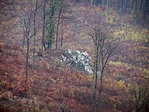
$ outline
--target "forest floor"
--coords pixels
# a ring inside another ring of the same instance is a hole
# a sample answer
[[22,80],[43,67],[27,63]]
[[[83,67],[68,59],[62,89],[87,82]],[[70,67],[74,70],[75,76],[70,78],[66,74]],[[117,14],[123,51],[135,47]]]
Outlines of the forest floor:
[[[0,37],[0,111],[7,112],[59,112],[63,110],[63,109],[67,112],[91,112],[92,104],[93,76],[86,73],[86,72],[77,70],[62,63],[58,59],[61,53],[62,53],[68,48],[82,51],[86,51],[93,57],[94,53],[92,39],[88,35],[88,33],[94,25],[99,24],[107,28],[109,32],[110,32],[116,36],[120,36],[122,39],[125,35],[125,41],[121,44],[120,48],[120,52],[110,59],[106,68],[105,73],[103,79],[103,94],[102,92],[103,100],[103,112],[135,112],[135,106],[136,102],[134,91],[138,92],[139,84],[142,88],[141,91],[141,95],[144,96],[144,91],[148,90],[149,82],[149,61],[148,57],[149,47],[148,43],[144,40],[149,33],[148,29],[140,25],[135,21],[133,16],[127,15],[123,16],[118,14],[112,9],[105,12],[104,13],[100,7],[89,7],[82,5],[76,5],[72,4],[71,9],[73,17],[70,27],[65,34],[64,43],[63,48],[55,49],[50,52],[49,51],[45,52],[43,56],[36,55],[34,69],[32,69],[32,52],[30,52],[29,63],[29,71],[28,82],[29,83],[25,84],[25,49],[20,46],[21,38],[17,38],[21,35],[5,34]],[[98,90],[97,93],[97,99],[96,101],[98,105]],[[142,98],[139,103],[143,100]]]

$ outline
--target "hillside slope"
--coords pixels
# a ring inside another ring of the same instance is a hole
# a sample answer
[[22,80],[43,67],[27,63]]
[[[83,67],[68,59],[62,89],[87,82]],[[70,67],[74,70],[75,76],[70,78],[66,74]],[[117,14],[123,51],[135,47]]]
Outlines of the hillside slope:
[[[47,51],[41,56],[36,54],[34,70],[32,70],[32,52],[30,52],[29,63],[29,73],[27,85],[25,82],[25,64],[26,48],[23,49],[20,45],[21,45],[22,41],[20,29],[16,29],[19,33],[18,35],[12,32],[7,32],[10,30],[4,32],[0,32],[2,34],[0,38],[0,111],[7,112],[76,112],[91,112],[92,104],[93,76],[81,71],[77,70],[73,67],[68,66],[58,60],[60,54],[64,53],[66,48],[79,50],[82,51],[86,51],[93,57],[94,53],[92,39],[88,36],[88,32],[92,30],[93,26],[99,23],[104,26],[116,36],[120,36],[121,37],[126,36],[126,39],[124,43],[122,43],[120,47],[122,50],[110,59],[104,74],[103,83],[103,112],[135,112],[135,107],[137,102],[142,112],[148,112],[149,78],[149,52],[148,54],[149,49],[148,45],[145,39],[148,34],[148,29],[144,28],[136,23],[133,17],[128,15],[124,16],[117,14],[113,9],[109,9],[105,14],[100,7],[94,7],[85,6],[81,4],[75,4],[71,3],[71,16],[72,14],[74,19],[70,20],[70,27],[72,28],[65,32],[66,38],[64,38],[64,47],[57,50]],[[9,18],[11,24],[15,21]],[[4,20],[3,22],[4,27],[7,22]],[[98,90],[96,102],[98,103]],[[141,97],[139,101],[137,99]],[[36,44],[41,44],[40,42]]]
[[[65,68],[57,67],[53,64],[51,62],[48,58],[37,57],[38,62],[33,72],[30,68],[29,80],[26,86],[24,82],[25,80],[25,75],[24,70],[25,60],[22,48],[7,44],[1,41],[0,46],[1,66],[0,79],[0,109],[5,112],[28,112],[26,111],[35,112],[50,112],[48,111],[58,112],[64,109],[67,112],[73,111],[82,112],[90,112],[91,107],[92,103],[92,89],[93,85],[92,80],[92,76],[89,76],[84,73]],[[140,77],[141,69],[136,71],[135,67],[121,63],[110,62],[106,72],[104,80],[103,93],[103,108],[104,112],[108,112],[115,111],[119,112],[123,111],[131,111],[136,103],[134,101],[132,104],[133,94],[132,92],[134,87],[133,85],[140,81],[143,82],[141,85],[146,85],[147,81],[145,75]],[[144,94],[144,89],[148,88],[147,86],[143,86],[145,87],[141,93]],[[24,90],[24,87],[27,87],[27,91]]]

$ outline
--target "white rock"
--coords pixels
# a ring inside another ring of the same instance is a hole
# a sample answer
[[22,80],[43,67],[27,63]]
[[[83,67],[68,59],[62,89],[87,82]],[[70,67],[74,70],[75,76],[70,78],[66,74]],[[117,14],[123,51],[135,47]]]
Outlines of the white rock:
[[68,48],[65,52],[68,56],[65,57],[64,55],[61,55],[61,61],[68,61],[70,66],[71,65],[72,65],[76,67],[77,68],[86,70],[89,74],[92,74],[93,72],[92,68],[90,63],[92,59],[91,58],[87,52],[81,52],[77,50],[76,51],[72,51],[69,49]]
[[85,66],[85,70],[90,74],[93,74],[93,72],[90,66]]
[[81,54],[81,52],[77,50],[75,51],[77,54]]
[[89,56],[87,52],[84,52],[81,54],[87,57]]
[[70,49],[67,49],[66,52],[67,53],[71,54],[72,53]]
[[61,54],[62,60],[62,61],[66,61],[66,57],[62,55]]

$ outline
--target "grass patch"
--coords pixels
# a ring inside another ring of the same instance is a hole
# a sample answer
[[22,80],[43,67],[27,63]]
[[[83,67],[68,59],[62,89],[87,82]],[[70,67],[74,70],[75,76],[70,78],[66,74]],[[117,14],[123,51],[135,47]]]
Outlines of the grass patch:
[[117,24],[117,18],[116,20],[115,16],[107,16],[106,21],[108,23],[113,24]]
[[145,29],[140,30],[142,31],[133,31],[135,30],[132,31],[127,33],[126,39],[130,39],[136,41],[147,41],[147,40],[149,37],[148,33],[149,35],[149,30]]
[[144,68],[146,69],[143,70],[144,76],[146,79],[149,77],[149,69]]
[[145,28],[140,30],[135,29],[137,30],[135,30],[131,27],[128,25],[124,25],[123,29],[116,31],[113,33],[115,37],[124,37],[126,41],[127,40],[140,41],[148,42],[149,40],[149,30]]
[[120,65],[126,67],[127,69],[131,69],[133,66],[129,64],[121,62],[122,61],[113,62],[115,61],[109,61],[109,65],[120,66]]

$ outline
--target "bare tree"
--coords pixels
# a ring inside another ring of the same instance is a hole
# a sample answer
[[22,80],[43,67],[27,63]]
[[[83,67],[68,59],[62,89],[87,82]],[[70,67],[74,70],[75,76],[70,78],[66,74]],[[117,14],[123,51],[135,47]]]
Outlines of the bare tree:
[[35,25],[36,23],[36,16],[35,12],[37,11],[33,10],[32,9],[32,5],[35,5],[31,3],[33,2],[31,0],[30,2],[25,2],[27,6],[28,4],[28,10],[26,10],[22,9],[22,10],[18,12],[18,16],[20,20],[22,31],[23,29],[23,38],[24,46],[26,43],[26,56],[25,69],[25,73],[26,77],[25,82],[26,86],[25,89],[25,93],[27,90],[27,86],[29,71],[29,53],[30,49],[31,39],[34,37],[35,40],[36,32],[37,32],[36,29]]
[[97,87],[98,77],[98,71],[100,74],[100,80],[99,97],[99,106],[100,112],[102,112],[102,92],[103,76],[105,69],[105,68],[110,57],[112,57],[117,51],[118,47],[120,43],[120,39],[119,38],[115,38],[110,35],[110,32],[108,35],[105,31],[104,28],[99,27],[95,27],[93,31],[90,35],[92,37],[94,44],[95,50],[95,54],[94,71],[95,76],[94,78],[94,82],[93,95],[93,99],[92,112],[96,111],[95,110],[95,106],[96,106],[95,102],[96,96]]
[[91,35],[92,38],[94,43],[95,52],[94,65],[94,72],[95,76],[93,78],[94,83],[93,92],[93,97],[92,101],[93,99],[92,106],[92,112],[95,112],[96,101],[95,103],[96,98],[97,84],[97,80],[98,76],[97,78],[98,73],[98,69],[99,59],[98,61],[99,57],[98,59],[99,55],[99,52],[98,54],[99,48],[99,40],[98,36],[95,36]]
[[[149,99],[149,91],[148,87],[149,89],[149,84],[148,80],[149,78],[145,78],[147,79],[141,81],[141,82],[140,84],[140,79],[137,83],[137,84],[133,84],[132,88],[133,92],[132,91],[133,95],[133,98],[130,100],[133,100],[135,109],[136,112],[144,112],[148,111],[149,107],[146,105],[149,105],[149,101],[148,103]],[[134,82],[136,83],[135,81]]]
[[42,6],[40,5],[39,4],[38,0],[36,0],[35,3],[35,9],[31,12],[33,12],[33,25],[34,29],[33,27],[34,31],[34,37],[33,35],[34,39],[33,37],[34,44],[33,55],[33,62],[32,69],[34,69],[35,58],[36,46],[36,34],[37,30],[36,25],[36,20],[37,10]]
[[[27,44],[26,53],[26,57],[25,72],[26,76],[25,83],[27,87],[28,78],[28,74],[29,62],[29,54],[30,44],[30,40],[35,34],[35,32],[33,30],[33,26],[32,15],[30,14],[26,14],[26,18],[25,16],[22,20],[23,25],[22,23],[22,25],[23,33],[26,39],[26,46]],[[27,88],[25,88],[25,91],[27,91]]]

